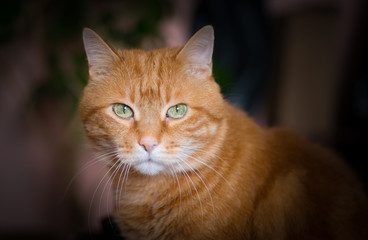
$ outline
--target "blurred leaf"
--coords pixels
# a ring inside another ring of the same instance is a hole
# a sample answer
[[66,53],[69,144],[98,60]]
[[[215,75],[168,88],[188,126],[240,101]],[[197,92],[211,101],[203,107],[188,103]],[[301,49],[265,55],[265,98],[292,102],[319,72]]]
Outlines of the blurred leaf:
[[213,75],[215,79],[216,82],[220,85],[222,93],[226,94],[227,93],[232,89],[235,79],[234,75],[233,77],[230,71],[225,68],[214,58],[213,61]]
[[14,32],[13,33],[14,23],[19,17],[22,10],[22,6],[23,0],[12,0],[14,1],[10,1],[2,2],[2,6],[0,8],[0,43],[6,42],[11,40],[13,36]]

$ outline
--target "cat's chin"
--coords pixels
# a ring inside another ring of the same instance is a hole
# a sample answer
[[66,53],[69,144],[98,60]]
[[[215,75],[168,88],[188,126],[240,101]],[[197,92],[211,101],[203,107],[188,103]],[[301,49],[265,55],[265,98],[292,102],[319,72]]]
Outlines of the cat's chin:
[[147,160],[147,161],[142,162],[134,166],[140,173],[152,176],[155,175],[159,174],[161,172],[165,169],[165,166],[161,164],[151,160]]

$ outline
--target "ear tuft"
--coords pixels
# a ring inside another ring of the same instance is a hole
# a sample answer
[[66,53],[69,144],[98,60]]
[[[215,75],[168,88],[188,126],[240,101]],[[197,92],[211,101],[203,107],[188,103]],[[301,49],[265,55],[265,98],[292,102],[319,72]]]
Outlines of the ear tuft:
[[114,65],[120,60],[114,49],[109,46],[106,42],[104,42],[100,36],[92,30],[88,28],[83,28],[83,41],[89,64],[89,73],[92,79],[97,79],[101,77],[110,75]]
[[198,71],[203,72],[207,74],[212,74],[212,59],[214,40],[214,31],[212,26],[207,25],[194,34],[179,53],[176,58],[182,61],[190,68],[189,71],[193,71],[198,72]]

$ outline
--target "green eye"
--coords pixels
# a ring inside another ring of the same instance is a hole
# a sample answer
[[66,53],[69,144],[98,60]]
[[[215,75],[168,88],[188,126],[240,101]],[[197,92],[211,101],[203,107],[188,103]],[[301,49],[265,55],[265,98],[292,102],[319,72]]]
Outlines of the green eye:
[[121,118],[125,118],[124,119],[133,117],[133,112],[131,108],[126,105],[118,103],[117,103],[113,105],[113,110],[116,115]]
[[173,106],[168,109],[167,113],[167,117],[175,119],[178,119],[183,118],[187,111],[187,105],[183,104],[179,104],[174,106]]

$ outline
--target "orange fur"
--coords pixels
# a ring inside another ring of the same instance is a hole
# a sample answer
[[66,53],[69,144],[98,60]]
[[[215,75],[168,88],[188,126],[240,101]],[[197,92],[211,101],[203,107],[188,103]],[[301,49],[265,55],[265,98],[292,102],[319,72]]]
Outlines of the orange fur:
[[[193,37],[184,48],[171,48],[148,51],[138,50],[115,51],[90,30],[85,30],[85,44],[90,67],[90,81],[85,89],[80,109],[86,135],[100,154],[116,151],[105,160],[112,169],[116,201],[114,217],[125,239],[368,239],[368,218],[367,198],[356,178],[344,163],[335,155],[286,130],[273,128],[267,129],[257,126],[247,115],[224,100],[212,76],[207,56],[199,60],[189,59],[188,54],[213,54],[201,41],[211,39],[211,28],[207,27]],[[159,142],[156,152],[152,152],[152,160],[157,154],[162,168],[145,174],[138,168],[137,159],[146,154],[139,142],[144,136],[150,136]],[[132,119],[121,119],[114,114],[111,107],[115,102],[129,105],[135,113]],[[181,119],[166,118],[166,110],[177,104],[188,104],[188,113]]]

